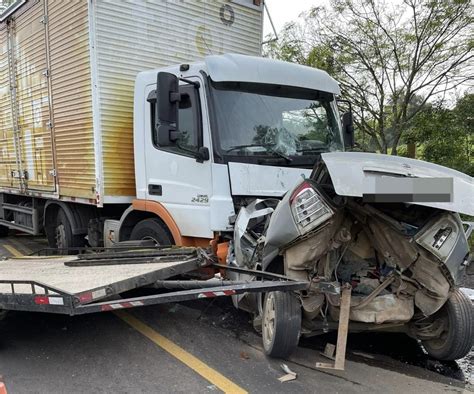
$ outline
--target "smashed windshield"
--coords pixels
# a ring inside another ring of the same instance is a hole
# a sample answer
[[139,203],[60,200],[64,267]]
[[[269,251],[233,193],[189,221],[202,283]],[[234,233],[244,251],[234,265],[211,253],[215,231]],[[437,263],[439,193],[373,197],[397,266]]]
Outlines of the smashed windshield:
[[288,87],[253,84],[233,83],[212,83],[212,94],[217,124],[217,149],[220,154],[226,155],[259,155],[280,156],[291,160],[292,156],[312,155],[329,151],[342,150],[342,144],[340,126],[333,95],[317,91]]

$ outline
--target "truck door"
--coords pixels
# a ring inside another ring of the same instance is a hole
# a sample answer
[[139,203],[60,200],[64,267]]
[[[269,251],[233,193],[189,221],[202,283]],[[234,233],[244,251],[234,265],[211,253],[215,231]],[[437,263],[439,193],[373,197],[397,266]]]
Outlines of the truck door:
[[[52,131],[51,106],[49,90],[49,76],[47,42],[47,13],[45,1],[39,1],[25,6],[23,11],[7,22],[7,41],[5,57],[8,65],[11,129],[7,146],[14,148],[15,160],[15,169],[10,171],[11,183],[15,184],[19,182],[23,190],[54,191],[55,187],[54,165],[52,143]],[[11,159],[11,155],[6,158]]]
[[[190,100],[185,108],[179,108],[179,128],[182,136],[176,144],[166,147],[159,147],[153,125],[154,119],[153,104],[146,105],[145,116],[148,120],[145,125],[146,176],[147,184],[146,196],[148,200],[160,202],[169,212],[178,226],[183,236],[212,238],[213,234],[210,228],[210,207],[209,203],[212,191],[211,168],[210,160],[198,162],[193,152],[204,146],[210,148],[207,120],[203,122],[202,114],[207,112],[201,109],[205,104],[203,88],[198,89],[188,83],[180,83],[180,92],[188,94]],[[146,96],[155,89],[155,85],[149,85]],[[204,86],[203,81],[199,77],[187,79],[198,81]]]

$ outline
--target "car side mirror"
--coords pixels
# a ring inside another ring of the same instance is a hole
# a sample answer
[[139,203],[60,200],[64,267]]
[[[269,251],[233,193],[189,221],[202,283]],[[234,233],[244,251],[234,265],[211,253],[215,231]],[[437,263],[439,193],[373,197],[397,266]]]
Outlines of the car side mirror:
[[155,129],[157,132],[157,141],[159,146],[168,146],[176,142],[179,137],[179,118],[178,114],[181,97],[179,90],[179,84],[178,77],[172,73],[164,72],[159,72],[157,76],[157,90],[158,94],[156,107],[155,125]]
[[347,148],[353,148],[354,146],[354,133],[353,116],[351,111],[348,111],[343,114],[342,120],[343,132],[344,146]]

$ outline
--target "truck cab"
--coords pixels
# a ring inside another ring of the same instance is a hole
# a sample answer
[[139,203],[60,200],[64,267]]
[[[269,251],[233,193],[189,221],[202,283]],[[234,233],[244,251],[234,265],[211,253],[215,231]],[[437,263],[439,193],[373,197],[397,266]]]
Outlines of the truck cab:
[[[336,97],[340,92],[337,82],[325,72],[313,68],[265,58],[233,54],[206,56],[204,61],[138,73],[136,80],[134,102],[134,138],[136,198],[120,220],[120,240],[152,238],[158,243],[192,244],[207,243],[219,233],[233,231],[233,219],[240,207],[257,198],[280,198],[303,177],[307,177],[321,153],[341,150],[353,140],[351,122],[342,122],[337,109]],[[145,222],[145,228],[138,223]]]

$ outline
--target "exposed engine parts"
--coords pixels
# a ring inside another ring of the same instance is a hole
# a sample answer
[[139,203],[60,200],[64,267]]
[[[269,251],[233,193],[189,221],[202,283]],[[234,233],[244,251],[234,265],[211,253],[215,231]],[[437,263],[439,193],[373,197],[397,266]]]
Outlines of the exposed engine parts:
[[[275,200],[257,200],[240,210],[235,225],[233,265],[281,273],[294,280],[311,282],[309,289],[298,294],[301,303],[303,334],[312,335],[325,332],[330,324],[338,321],[341,297],[340,288],[348,285],[352,288],[349,320],[360,329],[372,325],[396,327],[420,339],[435,338],[441,334],[440,323],[433,318],[447,302],[455,288],[463,264],[469,251],[465,234],[459,214],[421,205],[401,203],[368,203],[359,197],[341,196],[336,194],[327,170],[323,167],[313,171],[312,179],[305,179],[279,202]],[[241,297],[236,303],[247,303],[244,308],[259,315],[261,311],[261,300]]]

